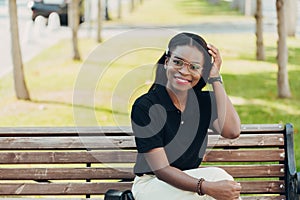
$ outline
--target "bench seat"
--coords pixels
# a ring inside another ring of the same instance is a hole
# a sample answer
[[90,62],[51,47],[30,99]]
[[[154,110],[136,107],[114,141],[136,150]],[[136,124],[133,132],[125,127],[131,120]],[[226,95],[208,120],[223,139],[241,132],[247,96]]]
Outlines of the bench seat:
[[[137,152],[130,127],[26,127],[22,128],[0,127],[0,198],[40,198],[44,197],[50,199],[60,197],[74,199],[103,199],[103,194],[109,189],[127,190],[131,188],[134,175],[132,170]],[[279,200],[286,199],[295,200],[299,198],[300,186],[299,182],[300,176],[296,171],[293,142],[293,128],[291,124],[243,124],[240,138],[231,140],[223,138],[209,132],[209,147],[200,167],[213,166],[221,167],[233,176],[242,186],[242,198],[246,200]]]

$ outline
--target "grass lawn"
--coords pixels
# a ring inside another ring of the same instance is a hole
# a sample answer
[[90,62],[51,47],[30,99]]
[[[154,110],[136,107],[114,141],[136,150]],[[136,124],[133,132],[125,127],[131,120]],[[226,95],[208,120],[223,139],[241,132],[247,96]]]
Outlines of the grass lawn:
[[[112,38],[106,38],[105,42],[98,46],[92,38],[82,38],[79,45],[84,61],[77,62],[71,61],[71,48],[70,40],[64,40],[50,48],[45,50],[24,65],[26,79],[32,101],[23,101],[15,99],[13,84],[12,73],[0,79],[0,126],[63,126],[86,125],[130,125],[129,115],[132,102],[140,94],[146,91],[153,78],[153,65],[161,54],[169,38],[167,35],[137,35],[129,36],[125,34]],[[300,75],[300,58],[295,55],[300,55],[300,38],[288,38],[289,58],[288,68],[289,72],[289,82],[293,96],[289,99],[281,99],[277,98],[276,34],[269,33],[264,35],[266,55],[266,61],[255,61],[255,34],[203,34],[199,32],[208,41],[214,44],[220,49],[223,59],[222,73],[225,87],[239,114],[243,123],[293,123],[295,130],[295,146],[298,171],[300,171],[300,137],[299,131],[300,125],[300,83],[297,79]],[[147,21],[150,25],[182,24],[186,23],[226,21],[237,20],[253,20],[239,15],[239,13],[229,10],[227,4],[223,1],[221,6],[208,6],[204,1],[196,0],[185,1],[181,0],[147,0],[132,14],[125,14],[123,19],[103,23],[107,25],[141,24]],[[137,48],[146,37],[147,44],[154,44],[159,48]],[[177,20],[170,20],[170,16],[175,16]],[[148,10],[155,10],[155,18],[153,13]],[[118,43],[118,39],[123,43]]]

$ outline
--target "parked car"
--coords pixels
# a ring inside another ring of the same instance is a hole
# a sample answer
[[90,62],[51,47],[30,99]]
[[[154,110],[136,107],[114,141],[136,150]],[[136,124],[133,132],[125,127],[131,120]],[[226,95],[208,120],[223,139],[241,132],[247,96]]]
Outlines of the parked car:
[[[58,13],[59,17],[60,17],[60,21],[62,25],[67,25],[68,23],[68,0],[32,0],[28,2],[28,6],[32,11],[32,20],[35,20],[37,16],[43,16],[47,18],[48,18],[51,13],[54,12]],[[80,23],[84,22],[84,2],[85,1],[81,0],[79,4],[80,10]]]

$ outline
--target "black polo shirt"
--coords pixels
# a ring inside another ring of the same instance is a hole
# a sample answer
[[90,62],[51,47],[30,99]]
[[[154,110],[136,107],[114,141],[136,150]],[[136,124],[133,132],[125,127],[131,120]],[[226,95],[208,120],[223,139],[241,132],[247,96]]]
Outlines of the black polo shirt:
[[196,91],[192,89],[188,91],[188,97],[186,106],[184,111],[182,112],[175,107],[165,87],[158,85],[154,89],[143,95],[136,100],[132,108],[131,117],[132,127],[138,152],[136,163],[134,169],[135,174],[140,175],[153,173],[146,161],[143,154],[154,148],[160,147],[164,147],[169,162],[171,166],[184,170],[196,168],[200,165],[207,145],[207,131],[211,124],[217,117],[216,110],[215,101],[214,95],[212,92],[204,91]]

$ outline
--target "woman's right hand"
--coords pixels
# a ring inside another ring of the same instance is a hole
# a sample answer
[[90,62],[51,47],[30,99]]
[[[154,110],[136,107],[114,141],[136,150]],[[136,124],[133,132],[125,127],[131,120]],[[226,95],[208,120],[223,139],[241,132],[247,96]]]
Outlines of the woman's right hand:
[[212,197],[218,200],[239,200],[241,188],[241,184],[234,181],[228,180],[223,180],[221,181],[213,182],[205,181],[202,183],[202,187],[201,188],[203,193]]

